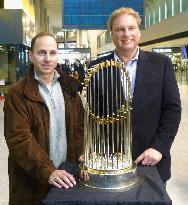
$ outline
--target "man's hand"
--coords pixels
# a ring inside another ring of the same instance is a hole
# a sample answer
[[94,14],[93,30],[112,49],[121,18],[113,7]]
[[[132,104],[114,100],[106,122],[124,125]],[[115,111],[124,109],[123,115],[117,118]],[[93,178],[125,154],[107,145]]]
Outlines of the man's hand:
[[70,174],[64,170],[55,170],[51,175],[48,180],[49,184],[53,185],[58,188],[62,188],[63,187],[67,189],[70,187],[74,187],[72,186],[76,185],[76,181],[74,177]]
[[83,154],[79,157],[78,161],[80,162],[84,162],[84,154]]
[[148,148],[150,149],[145,150],[135,161],[136,164],[141,163],[142,165],[146,165],[153,166],[157,164],[162,158],[162,154],[158,151],[152,148]]
[[89,180],[89,176],[87,171],[85,170],[81,170],[80,177],[82,180],[87,181]]

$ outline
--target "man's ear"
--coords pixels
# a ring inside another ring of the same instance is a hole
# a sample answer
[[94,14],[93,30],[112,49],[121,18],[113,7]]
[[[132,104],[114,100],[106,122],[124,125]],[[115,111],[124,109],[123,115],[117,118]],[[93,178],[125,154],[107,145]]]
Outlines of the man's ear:
[[29,52],[29,58],[32,63],[33,61],[33,54],[31,50]]

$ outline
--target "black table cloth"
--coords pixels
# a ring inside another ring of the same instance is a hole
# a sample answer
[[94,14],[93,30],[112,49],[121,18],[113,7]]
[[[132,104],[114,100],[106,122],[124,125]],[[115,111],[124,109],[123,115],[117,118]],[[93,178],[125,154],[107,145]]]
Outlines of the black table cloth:
[[[130,188],[125,191],[117,191],[115,192],[103,191],[95,189],[87,188],[79,182],[77,184],[75,187],[67,189],[62,188],[62,189],[51,187],[47,195],[43,201],[43,205],[171,205],[172,202],[168,195],[157,171],[156,167],[144,166],[138,166],[137,170],[139,177],[138,183],[130,189]],[[78,164],[74,163],[75,164],[66,162],[61,164],[60,168],[65,170],[74,175],[77,180],[78,181]]]

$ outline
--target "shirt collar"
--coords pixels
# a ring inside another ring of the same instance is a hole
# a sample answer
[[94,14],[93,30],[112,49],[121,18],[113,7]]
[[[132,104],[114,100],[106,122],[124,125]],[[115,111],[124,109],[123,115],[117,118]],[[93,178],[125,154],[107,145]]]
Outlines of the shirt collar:
[[[131,61],[138,60],[139,52],[139,46],[135,55],[134,55],[132,59],[129,60]],[[121,62],[121,60],[118,55],[115,49],[114,54],[114,60],[117,61]]]
[[[53,83],[56,83],[59,77],[60,77],[59,73],[55,70],[54,72],[55,72],[54,76]],[[41,80],[39,76],[35,70],[34,68],[34,78],[39,82],[41,82]]]

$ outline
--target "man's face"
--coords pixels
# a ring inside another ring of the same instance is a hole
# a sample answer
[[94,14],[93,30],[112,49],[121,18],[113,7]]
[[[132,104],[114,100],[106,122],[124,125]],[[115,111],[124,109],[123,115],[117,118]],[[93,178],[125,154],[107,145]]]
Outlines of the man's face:
[[55,39],[49,36],[44,36],[37,38],[34,45],[33,51],[30,51],[30,55],[29,53],[30,59],[34,65],[34,67],[36,71],[39,76],[50,75],[54,75],[54,71],[57,65],[58,56],[57,45]]
[[137,23],[135,18],[133,16],[125,14],[115,18],[113,22],[112,31],[112,39],[118,51],[122,53],[123,52],[132,52],[134,53],[137,48],[138,44],[140,40],[141,34]]

